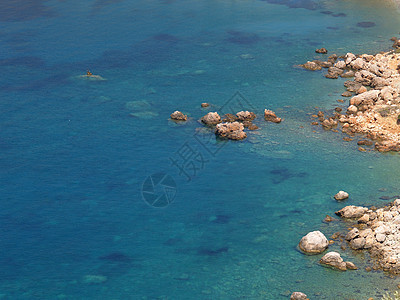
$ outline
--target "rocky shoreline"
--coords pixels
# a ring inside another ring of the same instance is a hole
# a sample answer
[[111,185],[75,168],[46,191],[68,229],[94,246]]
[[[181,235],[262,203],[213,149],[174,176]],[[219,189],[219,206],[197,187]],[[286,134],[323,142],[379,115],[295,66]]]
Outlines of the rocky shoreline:
[[[346,134],[353,136],[357,133],[365,136],[368,140],[360,145],[363,146],[374,146],[379,152],[400,151],[400,52],[400,40],[392,38],[394,50],[374,55],[365,54],[359,55],[348,53],[344,56],[330,55],[326,61],[316,60],[307,62],[300,66],[308,70],[316,71],[327,69],[325,77],[330,79],[345,78],[354,78],[343,83],[346,89],[341,97],[351,97],[344,110],[340,107],[336,108],[332,116],[327,116],[321,111],[314,115],[312,125],[321,125],[324,129],[336,131],[338,127]],[[326,48],[316,49],[316,53],[328,54]],[[359,151],[366,151],[364,147],[360,147]],[[345,103],[344,99],[339,99],[338,102]]]
[[396,275],[400,275],[400,198],[381,208],[377,209],[374,207],[369,208],[356,206],[347,206],[335,213],[340,217],[351,223],[351,229],[344,237],[351,249],[356,250],[368,250],[372,259],[372,269],[377,270],[382,270]]
[[[370,260],[370,265],[365,268],[366,271],[381,270],[394,275],[400,275],[400,199],[397,199],[380,208],[349,205],[335,212],[338,217],[348,225],[348,231],[333,233],[328,240],[322,232],[318,231],[313,231],[302,237],[298,246],[302,253],[309,255],[326,254],[319,260],[319,264],[341,271],[354,270],[359,269],[354,263],[342,260],[340,253],[332,251],[326,252],[331,244],[336,244],[340,245],[340,249],[345,252],[348,247],[355,253],[361,253],[366,250],[369,254]],[[300,295],[296,291],[291,299],[307,299],[305,294]],[[327,223],[338,220],[327,215],[323,222]],[[298,294],[303,298],[295,298]]]

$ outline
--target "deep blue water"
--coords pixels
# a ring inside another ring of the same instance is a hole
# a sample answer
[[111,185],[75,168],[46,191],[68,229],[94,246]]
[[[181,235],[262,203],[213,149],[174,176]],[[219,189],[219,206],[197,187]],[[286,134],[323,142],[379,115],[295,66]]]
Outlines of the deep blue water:
[[[346,204],[381,205],[386,202],[378,197],[399,195],[400,161],[398,155],[358,152],[356,142],[346,143],[340,133],[326,132],[310,125],[310,115],[319,109],[332,110],[344,89],[341,80],[327,80],[318,72],[309,72],[293,67],[315,57],[314,49],[324,46],[332,53],[372,53],[390,49],[390,36],[398,34],[400,17],[394,6],[376,1],[344,1],[282,0],[254,1],[107,0],[87,1],[1,0],[0,5],[0,183],[0,250],[0,299],[288,299],[289,291],[303,291],[312,299],[358,299],[377,298],[387,290],[395,290],[398,281],[380,272],[366,272],[367,257],[332,245],[329,249],[338,251],[361,268],[357,271],[339,272],[318,266],[319,256],[305,256],[296,249],[298,240],[309,231],[320,230],[328,236],[347,227],[341,223],[323,224],[322,219],[344,205],[333,200],[332,195],[343,189],[352,195]],[[251,109],[261,116],[265,107],[271,109],[286,120],[279,125],[265,123],[260,116],[256,122],[260,129],[249,133],[245,141],[222,143],[198,123],[198,119],[209,111],[229,112],[241,107]],[[143,184],[148,176],[162,172],[175,182],[176,188],[166,190],[173,202],[165,208],[154,208],[144,202],[142,195]],[[168,115],[179,109],[191,117],[185,125],[171,122]],[[89,69],[107,80],[96,81],[79,78]],[[171,161],[185,159],[188,163],[183,173]],[[201,109],[201,102],[212,103],[211,109]],[[94,275],[100,282],[88,282]]]

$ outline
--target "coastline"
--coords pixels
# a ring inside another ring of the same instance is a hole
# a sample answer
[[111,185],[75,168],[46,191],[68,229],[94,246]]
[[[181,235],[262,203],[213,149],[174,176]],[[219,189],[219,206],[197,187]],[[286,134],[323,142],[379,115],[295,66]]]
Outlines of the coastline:
[[[324,129],[336,131],[338,127],[351,137],[343,140],[351,141],[355,134],[362,134],[367,140],[357,142],[361,146],[373,146],[379,152],[400,151],[400,52],[400,42],[396,37],[392,37],[394,50],[373,55],[367,54],[356,55],[348,52],[345,56],[330,55],[326,61],[316,60],[307,62],[301,66],[307,70],[318,71],[324,68],[328,70],[325,78],[332,79],[344,78],[349,79],[343,83],[347,90],[342,93],[342,97],[350,98],[349,102],[343,106],[336,107],[332,116],[326,116],[326,113],[320,111],[312,117],[320,122],[313,120],[312,125],[321,125]],[[327,54],[326,48],[316,49],[317,53]],[[346,103],[345,99],[338,99],[338,103]],[[366,147],[359,147],[359,151],[367,151]]]
[[[313,115],[311,125],[317,126],[321,125],[323,129],[335,132],[341,131],[348,136],[342,139],[349,142],[357,138],[358,150],[362,152],[375,150],[381,152],[400,152],[400,39],[392,36],[393,50],[372,54],[363,54],[357,55],[350,53],[340,56],[335,54],[328,56],[327,60],[318,60],[308,61],[300,66],[307,70],[316,71],[327,69],[326,78],[331,79],[345,78],[344,86],[346,90],[341,95],[345,99],[337,99],[339,105],[334,109],[333,113],[320,111]],[[366,250],[369,254],[367,272],[380,270],[395,276],[400,275],[400,207],[400,200],[398,195],[395,200],[378,208],[374,206],[369,207],[348,205],[335,212],[341,221],[349,225],[348,232],[336,232],[328,239],[319,231],[310,232],[302,238],[298,246],[303,253],[310,254],[326,254],[318,261],[322,265],[342,271],[358,269],[355,265],[342,259],[340,253],[327,250],[331,244],[340,245],[340,249],[347,252],[349,247],[356,256]],[[333,197],[339,202],[348,198],[348,194],[342,191]],[[325,55],[329,52],[324,48],[314,50],[319,54]],[[328,223],[338,220],[327,215],[323,222]],[[341,199],[336,198],[341,192],[347,195]],[[400,1],[390,1],[394,3],[400,10]],[[383,299],[393,299],[387,292]],[[396,291],[393,295],[397,298],[398,295]],[[365,138],[360,140],[359,136]]]

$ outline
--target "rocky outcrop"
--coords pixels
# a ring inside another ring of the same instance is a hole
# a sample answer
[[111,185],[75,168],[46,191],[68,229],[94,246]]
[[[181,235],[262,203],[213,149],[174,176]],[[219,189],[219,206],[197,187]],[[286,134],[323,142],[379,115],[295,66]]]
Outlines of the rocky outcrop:
[[353,105],[350,105],[347,109],[347,113],[350,114],[356,114],[358,110],[357,106]]
[[314,231],[309,233],[300,240],[299,244],[299,248],[304,252],[308,254],[317,254],[321,253],[327,249],[329,244],[328,240],[327,239],[323,233],[319,231]]
[[244,127],[242,123],[237,122],[227,123],[221,123],[216,125],[215,134],[220,137],[235,140],[241,140],[247,137],[247,135],[244,131]]
[[[318,70],[322,67],[329,67],[325,77],[335,79],[339,77],[352,77],[354,74],[354,80],[349,80],[343,83],[348,90],[341,96],[351,97],[354,93],[358,94],[351,98],[348,106],[341,111],[337,109],[332,117],[324,118],[318,116],[319,122],[312,122],[311,125],[321,125],[324,129],[336,131],[337,125],[341,126],[342,132],[352,135],[357,134],[363,134],[369,139],[376,141],[375,148],[366,149],[361,147],[357,148],[362,152],[369,151],[374,149],[381,152],[396,151],[400,151],[400,119],[398,119],[400,112],[400,53],[393,52],[380,53],[373,55],[364,54],[360,55],[356,55],[352,53],[348,53],[344,56],[338,57],[334,55],[329,56],[327,61],[316,61],[308,62],[303,66],[310,69]],[[338,102],[344,102],[340,98]],[[339,120],[340,124],[335,124]]]
[[362,224],[364,229],[359,229],[355,226],[346,234],[345,239],[353,250],[368,250],[375,264],[374,269],[378,269],[379,268],[394,274],[400,274],[400,199],[397,199],[385,207],[374,210],[366,210],[357,222],[358,224],[362,217],[366,222]]
[[368,210],[368,208],[364,207],[350,205],[345,207],[340,210],[335,212],[335,214],[343,218],[359,218],[365,214]]
[[364,69],[366,64],[366,62],[361,58],[357,58],[351,62],[350,65],[353,69],[358,70]]
[[237,120],[242,121],[251,121],[255,119],[256,117],[255,113],[247,111],[241,111],[236,114],[236,116]]
[[316,63],[316,62],[307,61],[305,64],[301,65],[299,65],[305,69],[313,71],[321,70],[322,69],[321,65]]
[[339,201],[342,200],[344,200],[348,198],[349,196],[349,194],[347,192],[343,191],[339,191],[338,193],[334,195],[334,198]]
[[[320,259],[319,263],[325,265],[342,271],[346,271],[347,269],[347,263],[346,263],[338,252],[328,252]],[[349,262],[349,266],[354,266],[355,268],[354,264]]]
[[344,70],[336,67],[330,67],[329,66],[327,75],[325,75],[326,78],[335,79],[336,79],[341,75],[343,74]]
[[221,123],[221,119],[218,113],[216,112],[209,112],[209,113],[201,118],[201,122],[205,123],[204,124],[212,126],[212,125],[216,125],[220,123]]
[[275,113],[273,111],[265,109],[264,112],[264,119],[267,121],[275,123],[279,123],[283,120],[281,118],[277,117]]
[[345,56],[345,61],[346,65],[348,65],[349,66],[353,60],[354,61],[356,58],[356,56],[352,53],[347,53]]
[[293,292],[291,295],[290,300],[309,300],[309,298],[307,298],[307,295],[301,292]]
[[327,54],[328,52],[326,48],[319,48],[321,49],[316,49],[315,52],[321,54]]
[[208,103],[201,103],[201,107],[204,108],[206,108],[210,106],[210,104]]
[[187,115],[184,115],[183,113],[179,111],[176,111],[174,112],[170,115],[171,119],[178,121],[187,121]]

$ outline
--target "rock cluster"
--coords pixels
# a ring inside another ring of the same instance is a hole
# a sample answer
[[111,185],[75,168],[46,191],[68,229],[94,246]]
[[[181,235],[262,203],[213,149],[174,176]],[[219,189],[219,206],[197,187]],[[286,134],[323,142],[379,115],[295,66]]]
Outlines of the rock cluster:
[[[354,79],[346,81],[344,84],[347,90],[342,97],[352,97],[347,108],[342,114],[337,110],[332,117],[323,118],[325,117],[316,116],[324,129],[334,129],[337,125],[341,125],[342,131],[350,135],[357,133],[365,134],[368,139],[375,141],[375,149],[382,152],[393,151],[400,151],[400,126],[397,121],[400,114],[400,53],[391,52],[379,53],[375,55],[364,54],[360,55],[349,53],[339,58],[332,55],[325,61],[315,60],[300,66],[306,69],[311,70],[321,70],[323,67],[328,69],[326,76],[328,78],[335,79],[339,77],[354,77]],[[400,40],[395,39],[395,48],[400,48]],[[312,124],[316,125],[319,123],[314,121]],[[362,147],[360,150],[366,150]]]
[[374,266],[375,270],[379,268],[394,274],[400,274],[400,199],[396,199],[395,201],[387,206],[375,210],[364,207],[348,206],[335,213],[344,218],[353,218],[358,223],[346,234],[345,239],[353,250],[360,250],[367,249],[377,265]]
[[[214,133],[221,138],[236,140],[241,140],[247,137],[245,130],[255,130],[260,128],[252,122],[256,119],[256,115],[254,112],[246,111],[240,111],[235,114],[227,113],[221,117],[217,112],[209,112],[200,119],[201,123],[214,129]],[[264,120],[276,123],[279,123],[283,120],[275,115],[273,111],[265,109],[264,114]],[[171,119],[178,122],[181,121],[188,121],[188,116],[179,111],[175,111],[170,116]],[[128,102],[126,105],[128,109],[136,109],[136,107],[149,106],[147,102],[139,102],[135,101],[133,102]],[[210,105],[207,103],[202,103],[201,107],[205,108]]]
[[[259,129],[257,125],[253,124],[253,122],[256,118],[256,114],[254,112],[246,111],[241,111],[235,114],[226,114],[221,117],[217,112],[210,112],[208,113],[200,119],[202,123],[210,127],[215,127],[215,134],[220,137],[229,139],[238,140],[245,139],[247,135],[244,129],[253,130]],[[265,120],[273,122],[278,123],[282,121],[282,119],[277,117],[275,113],[269,110],[265,110],[264,117],[265,115]]]

